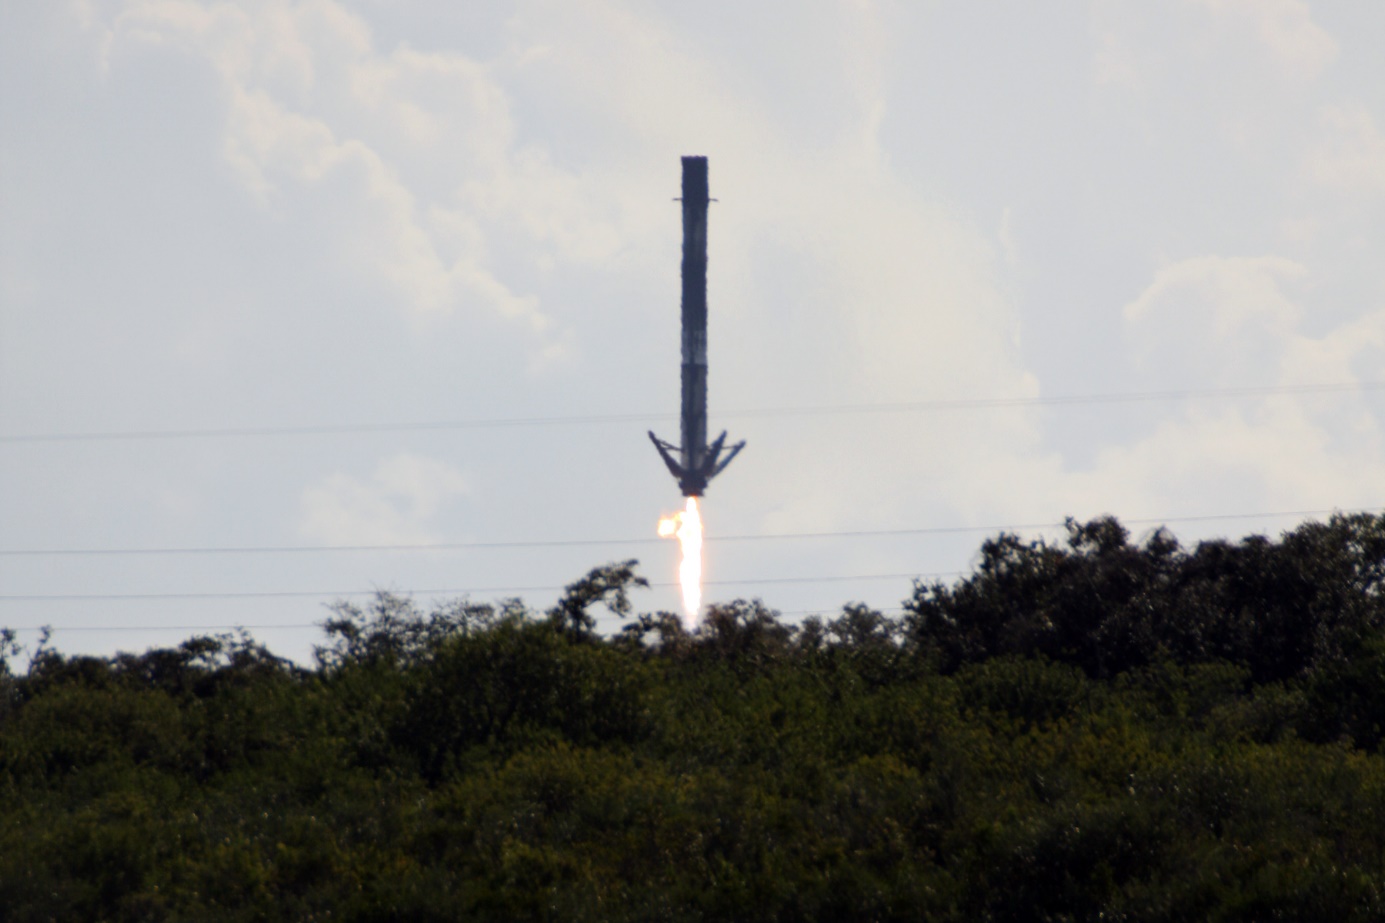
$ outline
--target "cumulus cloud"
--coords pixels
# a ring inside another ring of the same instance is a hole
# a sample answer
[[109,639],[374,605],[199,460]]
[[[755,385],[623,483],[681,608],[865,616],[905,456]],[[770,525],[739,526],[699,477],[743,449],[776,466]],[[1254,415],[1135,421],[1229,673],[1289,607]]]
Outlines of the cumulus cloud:
[[[556,271],[665,273],[676,243],[676,218],[668,207],[677,153],[707,153],[713,160],[713,281],[717,398],[734,393],[742,406],[1039,395],[1039,381],[1025,366],[1008,275],[1017,241],[1007,219],[999,247],[969,219],[922,198],[881,146],[890,113],[889,12],[866,2],[812,14],[822,54],[849,88],[831,131],[814,136],[776,111],[771,98],[748,95],[710,46],[690,44],[662,13],[617,2],[520,4],[494,60],[396,46],[383,50],[364,21],[330,0],[284,5],[131,1],[111,25],[114,49],[175,40],[213,64],[226,85],[225,156],[267,210],[316,208],[348,264],[369,269],[422,315],[481,307],[531,330],[537,360],[561,354],[580,315],[575,306],[542,302],[533,292]],[[1034,415],[1017,413],[816,427],[758,440],[742,466],[777,472],[754,482],[755,502],[773,528],[820,527],[871,519],[916,519],[924,509],[991,517],[1042,498],[1075,498],[1116,488],[1094,472],[1065,472],[1061,458],[1041,451],[1042,430]],[[1305,338],[1297,289],[1308,271],[1301,262],[1276,257],[1205,257],[1167,265],[1125,310],[1131,361],[1163,385],[1232,385],[1317,375],[1335,363],[1360,360],[1343,331]],[[1312,76],[1332,61],[1338,46],[1298,0],[1194,0],[1220,22],[1253,36],[1289,74]],[[1359,118],[1341,120],[1343,142],[1320,157],[1322,175],[1372,177],[1375,128]],[[1143,86],[1135,39],[1108,23],[1098,36],[1098,80]],[[340,474],[319,509],[383,509],[378,495]],[[1218,447],[1189,419],[1187,437],[1210,452]]]
[[1173,5],[1130,4],[1116,0],[1093,0],[1088,6],[1088,29],[1091,42],[1091,72],[1096,85],[1139,94],[1151,101],[1172,87],[1199,86],[1200,97],[1181,95],[1181,108],[1197,108],[1219,98],[1235,97],[1239,111],[1231,122],[1255,116],[1244,111],[1260,93],[1244,91],[1234,76],[1250,65],[1256,71],[1264,70],[1282,89],[1285,83],[1306,86],[1320,76],[1341,53],[1337,40],[1313,18],[1311,7],[1302,0],[1184,0],[1183,6],[1195,14],[1190,17]]
[[305,538],[333,545],[406,543],[434,541],[437,537],[430,529],[430,522],[449,502],[469,492],[468,481],[461,472],[441,461],[411,454],[401,454],[381,462],[371,477],[364,480],[345,473],[332,474],[304,490],[300,502],[299,531]]
[[[716,209],[713,238],[717,395],[737,394],[742,405],[808,400],[827,403],[982,394],[1034,394],[1038,383],[1021,366],[1015,305],[1003,294],[1001,261],[987,232],[917,196],[880,147],[888,106],[889,15],[870,3],[819,7],[804,19],[847,88],[832,113],[831,130],[788,122],[768,98],[750,98],[717,57],[691,48],[660,13],[617,2],[521,4],[496,59],[484,63],[459,53],[382,47],[366,21],[331,0],[295,4],[128,0],[104,20],[110,65],[170,45],[207,64],[222,82],[223,154],[242,184],[270,216],[293,215],[329,241],[343,272],[364,273],[391,289],[404,309],[423,317],[478,310],[513,319],[533,335],[532,359],[551,362],[573,339],[571,329],[602,306],[542,302],[536,292],[557,271],[675,274],[676,248],[676,156],[685,152],[711,155]],[[772,479],[770,506],[782,510],[810,495],[833,498],[813,508],[844,520],[886,503],[902,473],[923,467],[962,471],[968,456],[1035,438],[1032,426],[1001,419],[942,440],[913,429],[882,427],[850,435],[829,452],[807,437],[779,440],[762,451],[794,460],[794,479]],[[907,508],[920,494],[911,489],[889,500]]]
[[[1161,268],[1145,291],[1123,308],[1123,316],[1140,361],[1151,368],[1178,360],[1193,360],[1201,369],[1180,368],[1179,373],[1202,381],[1213,380],[1228,383],[1278,357],[1265,354],[1284,345],[1301,311],[1284,290],[1284,282],[1301,278],[1307,270],[1297,262],[1276,256],[1245,258],[1207,256],[1183,260]],[[1217,362],[1208,350],[1216,350]]]
[[[522,102],[565,126],[564,159],[583,163],[582,182],[549,165],[558,149],[527,140],[506,172],[468,182],[464,196],[487,215],[507,205],[515,219],[562,260],[601,262],[619,252],[621,271],[637,270],[671,285],[640,312],[668,311],[668,355],[675,355],[677,213],[668,200],[677,191],[677,155],[699,153],[711,157],[712,213],[713,423],[719,408],[811,402],[833,404],[980,394],[1013,396],[1038,393],[1019,356],[1017,308],[1004,292],[1002,259],[986,230],[919,197],[880,149],[890,93],[885,67],[890,20],[872,4],[820,5],[804,15],[829,63],[849,85],[830,117],[806,129],[735,81],[735,67],[712,54],[693,53],[685,37],[657,12],[619,2],[523,4],[510,26],[506,86],[527,88]],[[769,509],[776,525],[860,521],[861,517],[904,518],[936,499],[935,485],[914,475],[921,470],[959,472],[973,457],[1034,440],[1033,426],[1012,417],[959,427],[946,438],[913,425],[837,426],[831,421],[761,439],[750,423],[733,434],[753,439],[743,465],[777,474],[754,481],[754,507]],[[614,204],[607,222],[586,185]],[[548,129],[533,121],[529,130],[541,138]],[[649,344],[621,344],[645,352]]]
[[[1104,499],[1110,509],[1165,511],[1277,508],[1285,510],[1379,505],[1379,484],[1385,482],[1384,437],[1363,393],[1344,391],[1327,393],[1280,393],[1239,401],[1192,402],[1172,405],[1160,423],[1125,443],[1107,445],[1088,470],[1056,474],[1054,481],[1076,509]],[[1367,312],[1315,335],[1305,330],[1308,313],[1295,287],[1312,276],[1307,267],[1276,255],[1248,258],[1205,256],[1172,263],[1158,271],[1149,286],[1122,310],[1133,355],[1166,388],[1344,384],[1366,380],[1385,358],[1385,311]]]
[[[1152,5],[1100,0],[1056,10],[804,0],[785,18],[775,4],[528,0],[499,4],[334,0],[71,0],[3,4],[9,172],[2,287],[17,321],[5,343],[10,429],[28,431],[525,417],[677,408],[678,154],[709,154],[712,168],[710,424],[750,443],[708,498],[709,534],[1042,522],[1108,511],[1129,517],[1381,504],[1381,395],[1335,392],[1070,407],[971,408],[957,412],[725,415],[739,409],[1378,380],[1385,349],[1378,252],[1382,114],[1358,89],[1381,73],[1380,56],[1345,36],[1369,33],[1372,15],[1345,4],[1318,23],[1302,1],[1214,0]],[[51,543],[269,543],[286,522],[312,544],[428,541],[450,533],[461,510],[475,535],[511,533],[518,521],[577,535],[639,535],[671,487],[636,427],[517,427],[470,444],[465,475],[429,455],[432,438],[409,432],[359,466],[343,462],[341,440],[226,440],[94,453],[26,452],[6,519]],[[976,547],[974,534],[908,540],[713,544],[713,578],[954,569]],[[407,563],[412,579],[477,582],[560,583],[589,563],[569,557]],[[395,564],[329,555],[312,562],[325,585],[356,586]],[[840,588],[780,584],[768,602],[830,606]],[[169,578],[152,561],[109,589],[143,591]],[[247,585],[279,579],[255,561]]]
[[488,67],[459,54],[423,53],[401,45],[387,52],[378,48],[366,22],[330,0],[294,4],[129,0],[106,24],[106,68],[151,49],[173,46],[208,63],[224,83],[224,155],[248,190],[269,210],[315,211],[334,237],[343,266],[369,272],[398,294],[403,308],[421,316],[480,308],[517,321],[539,337],[535,354],[551,354],[556,344],[550,318],[519,273],[502,279],[491,244],[498,225],[517,228],[539,246],[548,243],[563,258],[579,260],[611,251],[611,232],[573,206],[574,183],[540,154],[516,147],[508,95]]
[[1133,441],[1105,448],[1089,470],[1069,472],[1057,480],[1070,510],[1118,512],[1127,516],[1204,514],[1306,510],[1379,505],[1379,487],[1385,468],[1379,461],[1379,438],[1359,444],[1359,450],[1343,452],[1331,429],[1300,400],[1268,400],[1255,407],[1198,406],[1166,420]]
[[1252,29],[1257,39],[1286,73],[1303,78],[1314,77],[1336,58],[1339,49],[1336,40],[1313,19],[1310,7],[1304,0],[1192,0],[1207,9],[1222,21]]
[[1307,167],[1310,178],[1317,183],[1339,192],[1373,195],[1385,195],[1385,135],[1377,126],[1370,112],[1360,105],[1329,106],[1322,116],[1324,138],[1310,154]]
[[[1128,338],[1140,362],[1149,369],[1173,371],[1190,383],[1285,385],[1337,383],[1359,380],[1356,368],[1385,357],[1380,354],[1385,337],[1385,311],[1365,311],[1315,337],[1303,331],[1306,310],[1294,287],[1309,282],[1310,272],[1303,264],[1280,256],[1244,257],[1204,256],[1175,262],[1159,270],[1150,285],[1123,309]],[[1258,369],[1261,381],[1252,377]]]

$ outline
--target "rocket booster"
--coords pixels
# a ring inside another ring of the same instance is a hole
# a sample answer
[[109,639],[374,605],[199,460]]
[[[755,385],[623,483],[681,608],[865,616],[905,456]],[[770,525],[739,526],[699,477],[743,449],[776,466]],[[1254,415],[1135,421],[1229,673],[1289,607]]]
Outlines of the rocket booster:
[[727,434],[724,430],[711,444],[707,444],[707,303],[706,296],[708,185],[707,157],[687,156],[682,158],[682,206],[683,226],[681,315],[682,327],[681,406],[681,447],[673,446],[649,432],[649,436],[686,497],[702,496],[710,480],[724,469],[745,445],[744,441],[725,447]]

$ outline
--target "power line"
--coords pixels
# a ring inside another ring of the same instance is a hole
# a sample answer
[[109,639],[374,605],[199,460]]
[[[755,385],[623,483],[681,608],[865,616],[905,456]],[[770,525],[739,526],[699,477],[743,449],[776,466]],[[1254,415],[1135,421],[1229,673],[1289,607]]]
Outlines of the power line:
[[[550,592],[566,589],[567,584],[418,589],[405,591],[373,590],[313,590],[150,593],[42,594],[0,594],[0,602],[165,601],[294,598],[347,598],[374,595],[379,592],[397,592],[401,595],[475,595],[501,593]],[[281,546],[225,548],[0,550],[0,555],[100,555],[250,553],[326,551],[401,551],[481,548],[545,547],[562,545],[642,544],[668,541],[657,539],[593,540],[356,546]],[[706,541],[752,541],[778,539],[883,537],[978,532],[1016,532],[1033,529],[1062,527],[1064,522],[980,526],[936,527],[887,530],[860,530],[725,536]],[[924,579],[962,575],[962,571],[876,574],[729,579],[705,581],[706,586],[797,584],[898,579]],[[1332,509],[1319,509],[1130,519],[1122,520],[1125,525],[1162,525],[1175,522],[1201,522],[1326,515],[1343,511]],[[672,582],[649,583],[650,588],[670,588],[679,585]],[[1372,514],[1385,511],[1385,506],[1357,511]]]
[[[62,632],[120,632],[185,631],[197,632],[216,631],[302,630],[323,627],[323,622],[305,623],[255,624],[142,625],[60,626],[28,626],[9,629],[18,632],[38,632],[46,629],[56,634]],[[782,617],[830,616],[840,613],[840,609],[829,610],[813,609],[809,610],[772,610]],[[594,616],[598,622],[623,621],[633,621],[633,618],[612,613],[599,613]],[[898,615],[904,612],[902,608],[892,607],[874,610],[889,615]]]
[[[349,545],[233,546],[110,548],[78,548],[0,549],[0,557],[186,555],[399,552],[622,546],[667,544],[667,538],[647,537],[641,538],[531,540],[369,544]],[[998,532],[1014,532],[1063,527],[1066,521],[1043,521],[1014,524],[794,532],[707,536],[706,543],[721,543],[813,539],[890,537]],[[1121,519],[1124,525],[1145,525],[1320,516],[1344,512],[1340,508]],[[1356,512],[1379,513],[1384,507],[1371,507]]]
[[[404,591],[372,590],[328,591],[253,591],[161,593],[34,594],[0,594],[0,602],[103,601],[205,600],[240,599],[353,597],[373,596],[382,591],[399,595],[476,595],[498,593],[542,592],[565,590],[567,585],[513,586],[421,589]],[[931,578],[962,575],[961,571],[946,572],[875,574],[733,579],[703,581],[704,586],[772,585]],[[649,588],[672,588],[680,584],[672,582],[649,583]]]
[[323,627],[323,622],[308,623],[257,624],[181,625],[101,625],[79,626],[28,626],[8,629],[17,632],[35,632],[47,630],[54,633],[67,632],[100,632],[203,631],[274,630],[298,630]]
[[[0,444],[25,444],[115,441],[182,440],[190,439],[340,435],[396,432],[512,428],[657,422],[673,418],[668,413],[622,413],[560,416],[507,417],[389,423],[353,423],[318,425],[126,430],[16,434],[0,435]],[[931,400],[731,410],[718,412],[718,418],[733,419],[919,412],[1086,405],[1363,392],[1385,390],[1385,382],[1360,382],[1210,389],[1190,389],[1100,394]]]

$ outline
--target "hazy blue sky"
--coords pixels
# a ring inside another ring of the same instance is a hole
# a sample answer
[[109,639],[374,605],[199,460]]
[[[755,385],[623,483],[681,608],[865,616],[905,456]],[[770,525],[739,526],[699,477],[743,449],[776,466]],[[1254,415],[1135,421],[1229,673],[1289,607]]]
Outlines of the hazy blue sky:
[[[106,652],[177,641],[199,626],[250,625],[275,651],[306,655],[327,599],[377,588],[551,603],[558,588],[595,565],[633,555],[657,585],[676,578],[673,544],[165,555],[15,555],[15,551],[647,539],[681,499],[643,432],[677,436],[679,155],[710,157],[710,422],[750,445],[709,491],[707,536],[1013,526],[1109,513],[1137,521],[1167,519],[1182,539],[1283,530],[1297,517],[1192,521],[1188,517],[1385,506],[1385,56],[1385,3],[1287,0],[1170,0],[1160,3],[591,2],[0,0],[0,552],[0,626],[55,625],[62,650]],[[894,608],[918,575],[967,569],[984,530],[723,542],[709,546],[709,600],[755,595],[787,613],[833,609],[852,599]],[[599,421],[337,433],[50,441],[33,436],[587,417]],[[1015,398],[1039,403],[864,413],[827,412],[842,405]],[[319,597],[21,600],[17,596],[290,593]],[[1049,398],[1196,391],[1186,398],[1065,404]],[[639,597],[641,609],[677,608],[676,591],[665,584]]]

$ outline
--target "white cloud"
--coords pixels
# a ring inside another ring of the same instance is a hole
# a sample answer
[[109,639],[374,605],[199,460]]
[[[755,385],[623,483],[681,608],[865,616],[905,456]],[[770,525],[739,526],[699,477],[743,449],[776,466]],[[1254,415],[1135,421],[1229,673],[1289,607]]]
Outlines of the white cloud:
[[317,210],[319,221],[329,227],[345,269],[369,272],[399,294],[406,309],[423,316],[479,306],[520,322],[540,338],[535,355],[550,355],[562,340],[534,295],[519,293],[495,271],[491,244],[497,224],[520,227],[535,243],[551,242],[564,258],[582,260],[610,253],[612,233],[576,208],[576,183],[536,153],[516,148],[507,95],[487,68],[459,54],[425,54],[401,45],[389,53],[377,50],[367,23],[329,0],[287,6],[276,3],[198,3],[191,0],[129,1],[111,21],[107,56],[115,62],[172,44],[207,61],[225,83],[225,156],[247,188],[269,209]]
[[1307,271],[1304,266],[1280,256],[1242,257],[1205,256],[1180,261],[1161,268],[1145,291],[1122,309],[1133,362],[1154,386],[1173,389],[1277,384],[1286,348],[1293,340],[1302,311],[1285,286],[1303,279]]
[[[1385,439],[1364,395],[1348,391],[1316,394],[1285,393],[1234,402],[1208,401],[1171,404],[1163,421],[1128,442],[1103,448],[1089,470],[1064,473],[1053,481],[1073,509],[1097,507],[1147,513],[1252,509],[1300,509],[1380,505],[1379,485],[1385,482]],[[1203,256],[1161,268],[1150,285],[1123,311],[1134,356],[1167,388],[1343,384],[1364,379],[1385,360],[1385,309],[1360,315],[1315,336],[1302,330],[1308,313],[1291,286],[1308,282],[1309,270],[1297,262],[1274,256],[1243,258]]]
[[1342,395],[1304,397],[1284,395],[1237,406],[1194,404],[1133,441],[1104,449],[1089,472],[1072,472],[1062,480],[1075,508],[1090,508],[1093,499],[1105,497],[1107,508],[1135,515],[1373,507],[1381,505],[1380,483],[1385,483],[1385,440],[1358,396]]
[[1280,289],[1281,280],[1299,278],[1305,274],[1305,268],[1292,260],[1273,256],[1249,258],[1207,256],[1183,260],[1160,269],[1151,285],[1122,310],[1126,322],[1140,322],[1175,313],[1180,334],[1188,335],[1205,320],[1210,320],[1210,332],[1222,340],[1254,320],[1266,323],[1282,333],[1295,321],[1299,310]]
[[[917,197],[880,148],[888,101],[889,16],[870,3],[822,7],[811,15],[848,90],[827,128],[786,125],[770,98],[748,96],[715,60],[682,40],[658,15],[626,3],[524,4],[511,26],[509,47],[486,65],[460,54],[380,48],[366,23],[329,0],[298,4],[130,0],[112,22],[114,63],[170,42],[207,61],[225,84],[224,153],[242,182],[274,216],[292,215],[330,240],[344,270],[366,272],[389,285],[416,315],[484,309],[516,320],[534,333],[533,361],[550,360],[571,341],[571,326],[593,309],[578,299],[546,306],[532,294],[553,268],[610,271],[676,274],[676,255],[649,244],[676,241],[676,155],[707,152],[713,159],[715,300],[718,395],[741,394],[741,405],[801,398],[834,403],[981,394],[1036,394],[1037,382],[1021,368],[1015,306],[1005,295],[993,234]],[[771,507],[784,508],[806,495],[837,496],[821,506],[846,520],[889,501],[901,476],[912,486],[904,505],[932,499],[907,473],[920,465],[962,471],[969,456],[1033,440],[1034,428],[1004,419],[940,441],[915,429],[881,428],[849,448],[856,462],[793,439],[779,444],[794,460],[795,482],[774,479]],[[559,146],[548,124],[565,125]],[[843,479],[842,465],[867,468]]]
[[[890,25],[874,6],[830,7],[821,58],[840,67],[850,87],[848,111],[833,111],[835,131],[808,144],[767,99],[747,95],[715,57],[692,55],[682,37],[654,16],[638,15],[630,4],[530,5],[513,28],[516,48],[546,50],[519,59],[524,82],[544,85],[548,110],[576,107],[595,123],[592,136],[578,135],[576,157],[647,171],[651,162],[661,168],[657,180],[636,174],[618,184],[597,168],[601,188],[674,195],[677,154],[706,153],[711,159],[712,225],[713,425],[719,407],[904,400],[981,394],[1010,396],[1037,393],[1037,382],[1021,366],[1016,305],[1005,295],[1001,261],[991,233],[919,197],[879,148],[881,120],[889,109],[882,57]],[[862,425],[780,428],[768,439],[752,423],[733,428],[732,437],[749,437],[753,448],[737,464],[742,476],[718,488],[726,498],[745,485],[747,508],[767,509],[769,527],[784,528],[909,518],[922,507],[971,502],[968,496],[943,495],[937,477],[965,471],[978,458],[1033,443],[1036,431],[1021,418],[1000,416],[954,428],[955,419],[931,431],[912,421],[878,419]],[[676,241],[676,212],[654,197],[628,210],[661,241]],[[651,254],[669,262],[660,274],[672,278],[676,249]]]
[[1326,109],[1322,120],[1326,137],[1309,156],[1307,167],[1310,178],[1317,183],[1340,192],[1374,195],[1385,194],[1385,134],[1380,131],[1371,115],[1363,106],[1333,106]]
[[1385,309],[1365,312],[1336,326],[1318,338],[1295,333],[1286,344],[1280,370],[1280,381],[1291,384],[1332,383],[1378,379],[1380,369],[1385,366]]
[[1289,386],[1350,383],[1372,377],[1385,359],[1385,310],[1362,311],[1315,336],[1302,330],[1310,314],[1292,288],[1297,285],[1307,288],[1311,272],[1300,263],[1277,256],[1246,258],[1207,256],[1180,261],[1161,269],[1147,289],[1123,309],[1128,339],[1140,364],[1157,374],[1170,373],[1162,382],[1171,387],[1274,385]]
[[[120,25],[130,41],[180,40],[212,61],[227,84],[226,156],[270,209],[299,208],[321,188],[323,216],[350,264],[369,268],[423,314],[480,304],[538,333],[534,361],[560,355],[572,338],[561,307],[546,308],[525,291],[556,268],[605,268],[634,251],[644,272],[676,230],[661,193],[677,153],[708,153],[714,161],[714,292],[718,342],[717,394],[741,394],[741,405],[1038,395],[1039,382],[1024,366],[1004,267],[1018,244],[1007,208],[998,238],[917,197],[879,145],[890,92],[883,63],[891,35],[887,15],[867,2],[834,10],[831,60],[841,66],[851,103],[828,139],[808,146],[760,99],[746,96],[714,57],[698,52],[656,15],[618,2],[524,4],[511,23],[508,48],[486,65],[456,53],[378,48],[366,23],[328,0],[294,6],[168,3],[131,4]],[[1078,498],[1117,486],[1096,472],[1064,473],[1060,459],[1039,452],[1041,432],[1032,414],[996,414],[899,426],[892,423],[756,442],[768,469],[787,473],[759,482],[757,502],[777,526],[821,526],[873,517],[914,517],[922,507],[1002,515],[1042,497]],[[1229,385],[1314,375],[1354,354],[1340,331],[1314,341],[1297,333],[1303,311],[1290,292],[1307,269],[1283,257],[1204,257],[1168,265],[1125,310],[1133,360],[1168,386]],[[1296,0],[1196,0],[1224,23],[1249,30],[1288,73],[1314,75],[1336,55],[1336,45]],[[1098,80],[1140,86],[1139,44],[1111,24],[1097,35]],[[320,524],[348,508],[378,524],[390,522],[380,491],[337,476],[333,493],[315,494]],[[1340,160],[1356,165],[1344,173],[1368,176],[1377,135],[1357,118]],[[1202,423],[1183,421],[1191,445],[1221,452]],[[543,118],[572,119],[558,148]],[[1130,471],[1126,446],[1108,452]],[[668,166],[656,182],[647,173],[655,162]]]
[[368,481],[343,473],[332,474],[302,492],[298,531],[306,538],[333,545],[427,542],[436,538],[429,528],[429,522],[448,502],[468,492],[468,482],[461,472],[442,462],[422,456],[400,454],[381,463]]
[[1335,39],[1313,20],[1311,8],[1304,0],[1193,0],[1227,23],[1242,23],[1252,28],[1258,41],[1267,49],[1283,70],[1302,79],[1314,77],[1336,58],[1339,48]]

